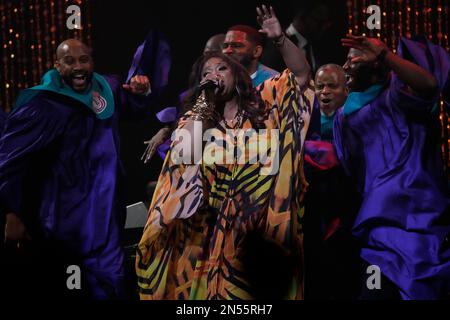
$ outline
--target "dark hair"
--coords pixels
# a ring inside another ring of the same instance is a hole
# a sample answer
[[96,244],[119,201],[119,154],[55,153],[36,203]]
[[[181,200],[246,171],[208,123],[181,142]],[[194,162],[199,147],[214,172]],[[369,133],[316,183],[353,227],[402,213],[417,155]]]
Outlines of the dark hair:
[[250,26],[246,25],[236,25],[229,28],[228,31],[239,31],[245,33],[247,36],[247,40],[254,44],[254,45],[258,45],[263,46],[263,38],[261,34],[254,28]]
[[264,121],[267,115],[264,103],[259,95],[254,88],[250,77],[247,70],[240,64],[233,59],[222,53],[215,51],[211,51],[203,54],[194,64],[189,78],[189,89],[183,103],[183,114],[191,109],[195,104],[199,93],[197,88],[201,80],[204,65],[210,58],[219,58],[225,62],[231,69],[232,73],[234,76],[235,90],[234,94],[238,96],[238,104],[242,111],[244,119],[250,119],[254,128],[259,129],[265,127]]
[[330,10],[330,1],[322,0],[307,0],[302,1],[294,0],[295,1],[291,1],[293,11],[296,16],[300,18],[304,18],[305,17],[315,10],[319,8],[325,8],[327,16],[331,13]]

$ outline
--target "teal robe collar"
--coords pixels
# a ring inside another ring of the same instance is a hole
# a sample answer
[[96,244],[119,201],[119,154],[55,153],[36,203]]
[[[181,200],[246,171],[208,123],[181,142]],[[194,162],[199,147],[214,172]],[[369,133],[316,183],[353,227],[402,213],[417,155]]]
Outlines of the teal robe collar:
[[109,84],[104,77],[94,72],[93,75],[90,88],[80,93],[75,91],[70,87],[64,83],[58,71],[53,69],[46,73],[43,77],[40,85],[27,89],[23,90],[20,94],[16,102],[15,108],[22,106],[29,101],[41,91],[49,91],[72,98],[80,102],[94,112],[97,118],[102,120],[111,117],[114,112],[114,98],[112,90]]
[[348,96],[346,101],[343,107],[343,113],[345,117],[357,111],[374,100],[383,90],[385,86],[385,83],[380,83],[370,86],[366,91],[362,92],[351,92]]
[[321,111],[321,134],[322,140],[326,140],[330,141],[333,140],[333,122],[336,112],[336,111],[331,114],[332,115],[327,115]]

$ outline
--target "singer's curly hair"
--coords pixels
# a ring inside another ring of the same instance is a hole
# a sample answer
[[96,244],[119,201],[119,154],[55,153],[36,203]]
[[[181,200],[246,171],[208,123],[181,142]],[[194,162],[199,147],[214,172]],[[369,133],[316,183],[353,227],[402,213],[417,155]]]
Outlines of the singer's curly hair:
[[202,76],[202,71],[205,63],[212,58],[219,58],[225,62],[231,69],[234,78],[235,88],[234,93],[238,98],[238,104],[243,112],[244,119],[250,119],[252,126],[256,129],[265,128],[264,121],[267,116],[266,108],[260,96],[254,88],[250,77],[247,70],[239,63],[232,58],[220,52],[206,52],[194,63],[189,79],[189,89],[183,102],[183,114],[191,109],[195,104],[199,93],[197,89],[200,83]]

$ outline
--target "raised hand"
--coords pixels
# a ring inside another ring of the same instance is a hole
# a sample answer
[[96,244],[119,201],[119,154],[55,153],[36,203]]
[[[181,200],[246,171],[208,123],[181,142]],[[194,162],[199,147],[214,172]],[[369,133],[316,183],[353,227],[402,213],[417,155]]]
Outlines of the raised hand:
[[129,84],[123,84],[123,86],[122,86],[124,89],[129,91],[134,94],[139,95],[146,95],[148,92],[150,88],[150,82],[147,76],[141,75],[137,75],[132,78],[131,79]]
[[257,21],[261,27],[259,31],[267,36],[267,38],[272,40],[280,38],[283,34],[281,26],[272,6],[271,5],[269,10],[264,4],[262,7],[256,7],[257,15]]
[[388,50],[387,46],[381,41],[375,38],[369,38],[362,36],[356,36],[348,34],[346,38],[340,39],[343,46],[359,50],[362,54],[357,56],[352,59],[351,63],[366,62],[372,62],[376,61],[380,53],[384,50]]
[[144,142],[147,146],[144,153],[141,158],[141,160],[145,162],[143,163],[148,163],[149,161],[153,156],[157,150],[158,147],[162,144],[169,138],[172,131],[170,128],[161,128],[156,135],[152,137],[152,139]]

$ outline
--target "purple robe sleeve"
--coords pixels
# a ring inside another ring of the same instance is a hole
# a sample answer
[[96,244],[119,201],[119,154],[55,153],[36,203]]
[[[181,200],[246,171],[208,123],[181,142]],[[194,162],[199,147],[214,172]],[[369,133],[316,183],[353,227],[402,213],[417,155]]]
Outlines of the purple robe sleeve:
[[419,36],[411,40],[401,37],[398,50],[401,56],[416,63],[433,74],[438,84],[440,91],[443,91],[445,87],[449,85],[450,59],[449,53],[443,48],[430,42],[425,36]]
[[[165,125],[170,125],[174,124],[177,120],[179,115],[179,107],[167,107],[156,114],[157,119],[162,123],[167,124]],[[166,156],[172,142],[170,138],[157,148],[158,155],[164,160]],[[184,90],[179,96],[179,102],[182,106],[182,102],[186,97],[188,93],[188,90]]]
[[178,116],[178,112],[177,107],[166,107],[166,108],[156,114],[157,119],[162,123],[173,123],[177,120]]
[[343,108],[338,109],[336,115],[334,119],[333,130],[333,141],[337,158],[346,173],[346,174],[350,175],[349,160],[350,156],[346,148],[345,141],[343,138],[343,123],[344,119]]
[[[433,44],[423,37],[419,37],[413,41],[402,37],[399,42],[398,49],[398,55],[420,66],[432,74],[435,78],[438,84],[439,92],[442,92],[448,82],[448,75],[450,71],[450,58],[447,52],[442,48]],[[409,88],[394,74],[390,84],[388,98],[392,99],[394,105],[397,105],[404,110],[431,111],[438,98],[438,92],[431,100],[425,100],[418,97],[410,92]]]
[[155,102],[167,86],[171,65],[171,49],[169,43],[162,33],[157,30],[151,30],[147,35],[143,43],[137,48],[127,76],[126,83],[129,83],[132,77],[136,75],[144,75],[149,78],[151,86],[151,93],[146,96],[141,96],[133,95],[122,89],[121,85],[119,86],[120,94],[120,101],[123,106],[128,107],[127,111],[131,111],[131,115],[141,116],[148,116],[153,112]]
[[124,84],[121,77],[117,75],[104,75],[105,80],[106,79],[110,86],[114,96],[115,108],[122,117],[133,119],[138,119],[147,116],[151,115],[151,107],[152,101],[154,97],[152,94],[145,96],[133,94],[127,90],[123,89],[122,85]]
[[154,94],[158,94],[167,86],[169,74],[171,66],[171,49],[169,44],[163,34],[156,30],[151,30],[147,35],[143,43],[137,48],[130,68],[128,74],[126,82],[128,83],[133,76],[138,75],[145,75],[150,78],[152,93]]
[[[171,51],[169,43],[162,34],[156,30],[152,30],[147,35],[145,40],[137,49],[133,58],[126,80],[124,81],[119,77],[114,75],[106,76],[105,77],[110,85],[115,97],[116,106],[122,116],[133,118],[141,118],[152,114],[157,99],[168,85],[168,80],[171,64]],[[150,94],[143,96],[132,94],[128,91],[122,88],[122,84],[129,83],[132,77],[138,75],[144,75],[149,78],[151,86],[151,90]]]
[[[171,124],[175,122],[177,120],[178,116],[178,109],[175,107],[168,107],[156,114],[157,119],[162,123],[166,124]],[[160,157],[164,160],[170,147],[172,141],[169,137],[164,143],[159,146],[158,145],[157,151]]]
[[333,146],[330,142],[324,141],[316,141],[306,140],[304,144],[304,155],[305,163],[307,163],[316,169],[323,170],[327,170],[338,166],[338,162]]
[[21,215],[22,191],[22,181],[29,164],[33,159],[33,155],[42,150],[56,139],[55,138],[63,131],[61,122],[57,115],[44,105],[38,102],[39,99],[34,99],[25,105],[13,111],[8,118],[6,122],[3,134],[0,140],[0,214],[12,212],[20,216]]
[[393,105],[399,106],[402,110],[407,111],[421,111],[430,112],[436,102],[438,98],[437,94],[432,98],[428,100],[423,99],[413,93],[397,76],[398,75],[393,74],[388,90],[387,98],[391,101]]

